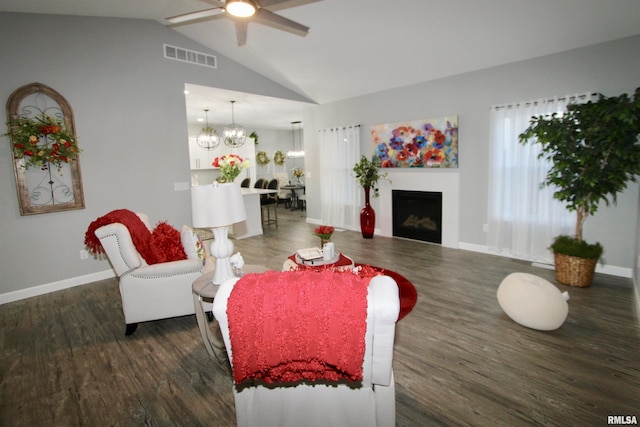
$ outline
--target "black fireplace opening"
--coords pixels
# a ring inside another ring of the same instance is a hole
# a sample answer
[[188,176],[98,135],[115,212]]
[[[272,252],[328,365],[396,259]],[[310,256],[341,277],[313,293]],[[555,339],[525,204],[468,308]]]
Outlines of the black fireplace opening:
[[442,192],[436,192],[412,191],[398,190],[392,190],[392,216],[393,236],[401,237],[433,243],[442,244]]

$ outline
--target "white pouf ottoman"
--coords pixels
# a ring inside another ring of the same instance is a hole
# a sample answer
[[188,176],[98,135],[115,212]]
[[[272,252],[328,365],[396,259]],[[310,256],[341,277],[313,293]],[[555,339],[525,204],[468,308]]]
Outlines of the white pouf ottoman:
[[499,304],[505,313],[514,321],[526,327],[538,330],[547,331],[558,329],[566,320],[568,313],[568,302],[569,297],[567,292],[562,293],[552,284],[546,280],[532,274],[517,272],[509,275],[502,281],[497,291],[497,297]]

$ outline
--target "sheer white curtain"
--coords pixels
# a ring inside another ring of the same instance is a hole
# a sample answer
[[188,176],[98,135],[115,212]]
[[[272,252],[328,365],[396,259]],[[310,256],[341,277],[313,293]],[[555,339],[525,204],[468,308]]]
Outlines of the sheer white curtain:
[[320,167],[322,171],[320,183],[321,209],[321,218],[324,224],[331,225],[335,227],[355,230],[359,230],[359,214],[361,207],[361,190],[352,172],[355,164],[359,161],[360,153],[360,125],[350,126],[323,130],[319,131],[320,137]]
[[550,167],[548,162],[537,157],[540,152],[539,144],[519,144],[518,136],[528,127],[531,117],[564,111],[569,102],[585,102],[589,95],[575,95],[558,98],[540,100],[505,106],[493,107],[491,111],[491,134],[488,228],[488,245],[491,249],[517,257],[542,262],[552,262],[552,255],[547,248],[557,234],[574,234],[575,213],[567,211],[563,204],[553,198],[554,187],[540,188],[540,184],[544,179]]

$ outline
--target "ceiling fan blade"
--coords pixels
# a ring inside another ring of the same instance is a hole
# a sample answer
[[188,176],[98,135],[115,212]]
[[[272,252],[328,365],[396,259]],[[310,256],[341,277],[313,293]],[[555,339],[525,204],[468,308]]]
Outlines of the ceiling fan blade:
[[225,4],[226,4],[226,0],[225,1],[211,0],[199,0],[210,5],[216,7],[224,8]]
[[278,11],[286,9],[300,6],[320,1],[323,0],[261,0],[260,3],[261,7],[269,9],[271,11]]
[[214,7],[216,8],[207,9],[195,12],[188,13],[167,18],[165,19],[171,23],[171,27],[201,22],[212,19],[218,15],[225,13],[224,8],[220,7]]
[[305,37],[308,34],[309,28],[305,26],[283,17],[263,8],[257,10],[253,18],[254,21],[262,24],[268,26]]
[[244,46],[246,43],[247,37],[248,21],[246,20],[240,20],[236,19],[235,21],[234,19],[235,24],[236,34],[238,46]]

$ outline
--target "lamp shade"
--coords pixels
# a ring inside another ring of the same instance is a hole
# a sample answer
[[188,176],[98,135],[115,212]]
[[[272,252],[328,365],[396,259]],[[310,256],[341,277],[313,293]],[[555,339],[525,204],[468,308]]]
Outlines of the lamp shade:
[[213,184],[200,186],[191,187],[192,215],[193,226],[199,228],[210,228],[228,226],[246,220],[247,217],[242,192],[238,183],[222,183],[214,182]]

